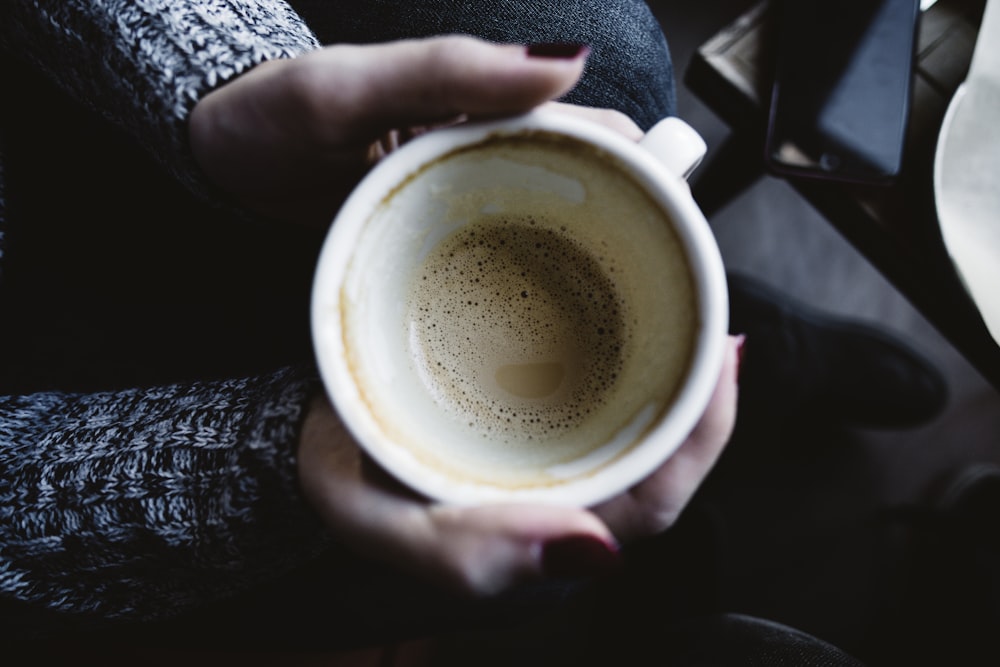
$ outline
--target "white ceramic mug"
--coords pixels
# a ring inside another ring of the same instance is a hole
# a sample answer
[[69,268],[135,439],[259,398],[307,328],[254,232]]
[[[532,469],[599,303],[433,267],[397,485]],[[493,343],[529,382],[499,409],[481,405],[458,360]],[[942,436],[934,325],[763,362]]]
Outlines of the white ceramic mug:
[[691,127],[673,117],[660,122],[638,144],[594,122],[548,110],[537,110],[522,116],[432,131],[411,141],[379,163],[353,192],[334,221],[320,255],[313,288],[312,321],[315,350],[323,382],[343,422],[370,456],[398,479],[428,497],[451,503],[536,502],[590,506],[628,489],[662,464],[686,438],[705,410],[721,370],[728,322],[727,286],[718,246],[684,179],[703,156],[706,145]]

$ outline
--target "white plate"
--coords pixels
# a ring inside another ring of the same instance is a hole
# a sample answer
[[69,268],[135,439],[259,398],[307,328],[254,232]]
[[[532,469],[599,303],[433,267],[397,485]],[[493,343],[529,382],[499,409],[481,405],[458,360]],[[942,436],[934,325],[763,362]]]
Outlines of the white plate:
[[944,243],[959,274],[995,341],[1000,342],[1000,48],[1000,5],[997,0],[989,0],[968,77],[958,89],[949,105],[938,139],[933,176],[937,214]]

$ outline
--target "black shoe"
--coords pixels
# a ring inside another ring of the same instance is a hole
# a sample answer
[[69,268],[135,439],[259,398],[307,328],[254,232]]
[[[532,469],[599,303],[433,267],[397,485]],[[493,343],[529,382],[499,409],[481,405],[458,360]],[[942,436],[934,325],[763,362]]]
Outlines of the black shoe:
[[911,544],[911,580],[908,611],[914,616],[906,636],[922,636],[929,650],[922,651],[923,664],[1000,665],[1000,646],[996,641],[996,633],[1000,625],[1000,466],[993,463],[973,463],[943,475],[929,487],[926,518],[918,527]]
[[[932,499],[932,506],[940,518],[969,539],[985,547],[991,548],[996,556],[1000,557],[1000,466],[990,463],[973,463],[946,476]],[[996,569],[1000,573],[1000,561],[996,561]]]
[[931,364],[900,340],[875,327],[828,315],[787,297],[760,282],[742,275],[729,275],[730,331],[747,335],[745,356],[741,369],[740,411],[751,417],[756,413],[763,418],[839,422],[846,425],[873,428],[908,428],[927,422],[939,414],[947,402],[947,389],[943,377]]

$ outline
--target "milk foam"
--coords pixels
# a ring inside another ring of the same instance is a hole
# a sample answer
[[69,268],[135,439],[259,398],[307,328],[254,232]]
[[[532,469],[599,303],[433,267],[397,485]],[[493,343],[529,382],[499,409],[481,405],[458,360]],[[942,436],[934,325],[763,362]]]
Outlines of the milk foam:
[[627,452],[669,410],[689,372],[698,326],[697,299],[686,254],[669,216],[640,183],[615,165],[612,157],[562,137],[543,133],[493,139],[457,151],[425,166],[392,191],[369,221],[369,232],[356,249],[343,293],[344,347],[361,396],[374,422],[405,458],[453,479],[507,488],[564,483],[566,476],[588,475]]
[[411,293],[409,322],[415,354],[426,382],[442,406],[494,437],[505,436],[519,440],[543,439],[580,426],[594,410],[602,408],[618,380],[630,349],[631,329],[628,303],[614,277],[623,270],[614,257],[591,253],[573,234],[572,227],[547,216],[517,216],[506,214],[483,215],[439,244],[424,263]]

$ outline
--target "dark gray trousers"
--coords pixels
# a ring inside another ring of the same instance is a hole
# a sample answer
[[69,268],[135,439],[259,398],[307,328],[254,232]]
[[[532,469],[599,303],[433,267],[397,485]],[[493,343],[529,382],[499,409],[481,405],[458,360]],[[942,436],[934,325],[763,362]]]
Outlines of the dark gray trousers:
[[588,106],[618,109],[646,129],[662,118],[675,113],[676,105],[674,74],[666,41],[658,23],[646,4],[640,0],[419,0],[415,1],[367,0],[362,3],[339,0],[291,0],[291,4],[306,20],[323,43],[365,43],[457,33],[472,35],[495,42],[518,43],[574,42],[588,44],[592,49],[586,72],[577,87],[568,94],[565,101]]

